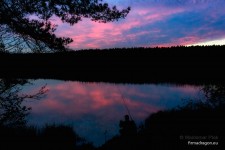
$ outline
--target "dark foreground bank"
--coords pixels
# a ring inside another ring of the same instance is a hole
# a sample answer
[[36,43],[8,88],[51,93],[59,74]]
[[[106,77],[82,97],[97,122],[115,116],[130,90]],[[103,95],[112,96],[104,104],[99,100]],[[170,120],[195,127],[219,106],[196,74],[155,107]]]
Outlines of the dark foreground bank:
[[225,46],[189,47],[185,47],[179,46],[180,47],[162,48],[137,48],[121,49],[99,50],[87,50],[72,52],[56,53],[34,54],[0,54],[0,65],[1,69],[0,74],[1,78],[9,77],[20,78],[38,78],[59,79],[85,81],[97,81],[120,83],[157,83],[164,82],[197,84],[210,83],[220,83],[225,82],[223,74],[223,70],[225,67],[225,56],[224,52]]

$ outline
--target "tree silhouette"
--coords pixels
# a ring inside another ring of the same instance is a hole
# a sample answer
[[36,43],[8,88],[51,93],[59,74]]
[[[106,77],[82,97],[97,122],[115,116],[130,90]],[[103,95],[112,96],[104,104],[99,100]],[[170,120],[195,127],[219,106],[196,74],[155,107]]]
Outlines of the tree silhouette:
[[204,86],[202,90],[203,90],[206,100],[207,104],[214,108],[220,107],[224,107],[225,105],[225,85],[219,84],[221,85],[208,85]]
[[0,126],[15,127],[20,127],[26,125],[26,120],[25,118],[28,114],[31,109],[30,107],[27,107],[22,104],[26,99],[40,99],[47,91],[47,90],[44,85],[37,93],[33,94],[21,94],[21,93],[22,88],[20,87],[30,82],[26,81],[28,80],[20,79],[0,79]]
[[[64,22],[73,25],[78,22],[82,20],[82,18],[92,18],[90,20],[104,23],[118,20],[118,19],[127,17],[125,16],[130,12],[130,7],[127,8],[120,11],[114,5],[111,9],[107,3],[103,3],[102,0],[41,0],[43,1],[35,0],[0,0],[0,49],[2,50],[4,46],[4,51],[15,51],[20,52],[24,49],[28,49],[34,52],[49,52],[64,51],[66,50],[65,46],[73,41],[71,38],[61,37],[57,37],[54,33],[57,26],[51,23],[49,19],[53,16],[57,16]],[[28,16],[34,15],[39,19],[32,19]]]

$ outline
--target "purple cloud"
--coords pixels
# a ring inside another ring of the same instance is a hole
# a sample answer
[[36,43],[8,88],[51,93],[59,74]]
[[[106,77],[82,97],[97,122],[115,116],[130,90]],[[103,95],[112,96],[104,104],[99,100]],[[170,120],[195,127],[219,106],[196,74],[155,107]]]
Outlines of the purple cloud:
[[76,49],[99,48],[129,47],[150,46],[161,46],[184,45],[188,45],[201,42],[225,38],[225,28],[224,30],[225,22],[225,13],[223,9],[225,2],[224,0],[177,0],[173,1],[169,0],[146,0],[134,1],[128,0],[122,1],[116,0],[118,1],[106,1],[112,4],[118,5],[121,9],[127,6],[131,6],[132,10],[126,19],[117,22],[102,24],[89,21],[91,20],[85,19],[74,26],[70,26],[66,24],[62,24],[58,22],[60,25],[57,31],[57,35],[73,37],[74,41],[70,46],[71,48]]

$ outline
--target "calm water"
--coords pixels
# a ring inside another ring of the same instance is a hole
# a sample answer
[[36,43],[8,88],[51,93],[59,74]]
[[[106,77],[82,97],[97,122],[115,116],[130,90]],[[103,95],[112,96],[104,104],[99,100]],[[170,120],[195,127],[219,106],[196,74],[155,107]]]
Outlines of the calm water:
[[41,126],[46,124],[61,123],[73,126],[76,132],[81,136],[92,142],[95,146],[99,146],[105,142],[105,138],[109,139],[115,135],[119,134],[119,122],[129,110],[132,117],[138,125],[144,122],[145,118],[151,114],[160,110],[172,108],[178,105],[181,105],[189,99],[199,97],[200,93],[199,91],[201,87],[191,86],[179,86],[163,84],[164,85],[144,84],[139,85],[137,84],[120,84],[98,83],[91,83],[73,82],[54,80],[35,80],[33,85],[31,85],[24,87],[24,92],[32,93],[38,90],[42,86],[46,84],[49,91],[43,99],[31,102],[27,101],[25,105],[33,107],[31,113],[28,117],[28,123],[34,125]]

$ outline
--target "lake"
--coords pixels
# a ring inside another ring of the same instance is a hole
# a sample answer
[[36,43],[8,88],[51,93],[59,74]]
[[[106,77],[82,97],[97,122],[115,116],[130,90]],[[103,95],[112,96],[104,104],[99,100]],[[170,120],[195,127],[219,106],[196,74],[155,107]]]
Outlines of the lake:
[[139,127],[149,115],[158,111],[173,108],[179,105],[183,105],[191,99],[195,99],[202,95],[200,91],[201,86],[186,85],[160,84],[118,84],[98,82],[89,83],[89,82],[64,81],[60,80],[49,80],[39,79],[37,80],[32,80],[32,84],[25,85],[23,88],[23,93],[36,93],[44,84],[48,90],[45,97],[39,100],[29,101],[24,102],[24,105],[32,107],[32,109],[28,117],[28,125],[43,126],[47,124],[65,124],[73,127],[77,134],[91,142],[96,146],[102,145],[107,140],[119,134],[119,121],[124,119],[124,115],[129,114]]

